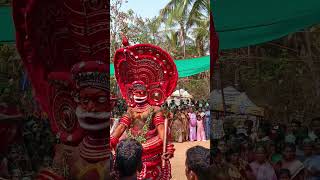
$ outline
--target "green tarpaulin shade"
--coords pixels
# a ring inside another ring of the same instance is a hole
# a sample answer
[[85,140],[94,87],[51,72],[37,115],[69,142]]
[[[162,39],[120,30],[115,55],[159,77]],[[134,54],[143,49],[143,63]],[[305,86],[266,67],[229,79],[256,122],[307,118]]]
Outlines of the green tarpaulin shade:
[[320,23],[320,0],[211,0],[211,6],[214,18],[215,25],[220,41],[220,49],[230,49],[249,46],[274,40],[282,37],[291,33],[296,32],[313,25]]
[[3,43],[14,43],[15,41],[15,30],[13,22],[12,14],[12,10],[10,7],[6,6],[2,7],[0,7],[0,42]]
[[[179,76],[179,78],[187,77],[190,76],[195,75],[208,70],[210,69],[210,56],[204,56],[204,57],[188,59],[180,60],[175,60]],[[114,76],[114,65],[112,64],[110,64],[110,72],[111,76]]]

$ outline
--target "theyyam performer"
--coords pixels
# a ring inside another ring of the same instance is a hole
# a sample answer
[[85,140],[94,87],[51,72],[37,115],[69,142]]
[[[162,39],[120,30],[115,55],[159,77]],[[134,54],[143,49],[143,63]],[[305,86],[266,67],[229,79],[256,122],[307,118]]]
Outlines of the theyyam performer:
[[[123,48],[117,50],[114,57],[115,75],[122,95],[129,107],[127,111],[121,118],[118,126],[110,137],[111,148],[116,149],[117,144],[122,137],[135,139],[141,143],[143,147],[143,153],[142,157],[143,165],[142,171],[138,175],[137,179],[148,179],[155,180],[159,179],[164,180],[171,179],[171,167],[169,159],[173,157],[174,151],[174,147],[172,143],[166,142],[165,118],[160,106],[164,103],[167,98],[172,94],[176,86],[178,78],[178,74],[175,63],[170,55],[165,51],[159,47],[149,44],[138,44],[130,46],[127,38],[123,36]],[[165,143],[165,148],[162,147]]]
[[53,163],[41,168],[34,179],[41,180],[100,180],[111,179],[109,168],[110,164],[109,127],[109,114],[113,106],[109,89],[109,53],[108,44],[110,40],[109,31],[109,17],[108,2],[103,0],[92,0],[76,1],[72,0],[56,1],[30,0],[13,0],[13,17],[15,22],[17,47],[32,86],[34,96],[43,111],[49,115],[51,130],[57,137],[60,143],[56,144],[55,149]]

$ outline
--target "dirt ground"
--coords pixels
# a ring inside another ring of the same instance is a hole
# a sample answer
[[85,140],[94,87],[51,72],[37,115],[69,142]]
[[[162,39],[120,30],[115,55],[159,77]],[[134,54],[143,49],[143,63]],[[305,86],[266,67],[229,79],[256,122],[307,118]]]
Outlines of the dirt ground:
[[185,171],[185,162],[186,156],[185,154],[188,148],[198,145],[208,148],[210,147],[210,141],[194,141],[196,142],[192,142],[176,143],[174,145],[176,150],[173,159],[171,159],[172,173],[172,180],[186,180]]

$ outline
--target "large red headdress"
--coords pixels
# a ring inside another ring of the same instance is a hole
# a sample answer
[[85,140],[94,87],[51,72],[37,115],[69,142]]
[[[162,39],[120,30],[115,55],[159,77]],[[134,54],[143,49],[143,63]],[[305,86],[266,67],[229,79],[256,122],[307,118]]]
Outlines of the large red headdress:
[[63,143],[78,144],[81,140],[83,136],[83,132],[78,123],[75,111],[77,105],[71,93],[76,89],[70,71],[73,66],[82,61],[109,61],[108,55],[109,29],[109,17],[108,2],[103,0],[77,1],[72,0],[56,1],[30,0],[13,0],[13,16],[16,29],[16,43],[27,73],[31,82],[35,97],[44,111],[49,114],[52,129],[55,134],[58,135]]
[[127,46],[128,44],[126,38],[123,43],[126,47],[117,50],[114,57],[115,75],[121,91],[122,95],[130,106],[134,106],[135,102],[133,98],[133,91],[138,88],[142,88],[146,90],[148,95],[148,103],[152,105],[159,105],[163,104],[166,99],[171,95],[175,88],[177,83],[178,78],[178,74],[175,63],[170,55],[165,51],[159,47],[149,44],[139,44],[131,46]]

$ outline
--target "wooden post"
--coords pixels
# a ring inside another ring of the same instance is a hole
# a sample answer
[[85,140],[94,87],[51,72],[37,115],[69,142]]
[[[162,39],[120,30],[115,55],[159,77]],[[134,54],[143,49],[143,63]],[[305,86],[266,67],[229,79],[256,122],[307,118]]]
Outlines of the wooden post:
[[[164,154],[166,153],[167,139],[168,122],[168,120],[169,119],[165,118],[164,127],[164,131],[163,146],[163,154]],[[166,160],[164,159],[162,159],[162,168],[165,168],[165,164]]]

